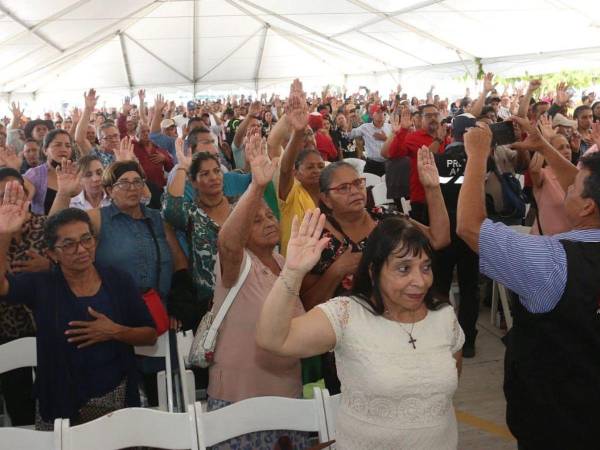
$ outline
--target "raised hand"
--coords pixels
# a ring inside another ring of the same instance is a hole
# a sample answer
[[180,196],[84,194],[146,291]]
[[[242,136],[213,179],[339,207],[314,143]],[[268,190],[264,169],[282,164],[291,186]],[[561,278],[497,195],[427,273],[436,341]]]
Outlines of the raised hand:
[[279,158],[269,159],[267,152],[266,140],[262,139],[259,132],[257,131],[248,138],[246,142],[245,151],[246,158],[250,165],[252,176],[252,183],[254,183],[260,187],[264,187],[271,181],[278,166]]
[[71,118],[73,122],[73,123],[77,123],[80,121],[81,117],[81,111],[79,108],[75,107],[74,107],[71,112]]
[[538,151],[548,144],[538,127],[534,126],[526,119],[517,116],[513,116],[509,119],[517,123],[523,131],[527,132],[527,137],[524,141],[511,144],[511,148],[519,150],[533,150]]
[[285,269],[304,275],[309,272],[319,260],[322,252],[328,244],[329,238],[321,238],[321,234],[325,223],[325,216],[318,208],[306,211],[301,224],[297,216],[294,216],[291,231],[291,236],[288,244],[285,265]]
[[184,141],[182,138],[178,137],[175,141],[176,154],[178,162],[178,166],[182,168],[189,169],[192,161],[192,155],[186,155],[184,151]]
[[530,81],[528,87],[528,92],[531,93],[532,93],[541,87],[542,83],[540,79],[534,79]]
[[404,129],[410,129],[412,126],[412,119],[410,109],[406,107],[402,109],[400,116],[400,127]]
[[122,112],[126,117],[132,109],[131,100],[129,96],[126,96],[124,99],[122,106]]
[[84,100],[85,108],[89,111],[93,111],[96,107],[99,96],[96,96],[96,91],[92,87],[86,94],[84,91]]
[[498,83],[493,83],[494,75],[493,73],[489,72],[485,74],[483,81],[483,89],[485,93],[489,93],[490,92],[494,89],[497,84]]
[[117,161],[134,161],[138,159],[135,157],[134,148],[134,141],[128,136],[124,137],[126,138],[121,139],[119,148],[114,150],[115,156]]
[[472,127],[465,133],[464,138],[465,151],[466,151],[468,157],[479,157],[482,155],[486,157],[489,156],[491,149],[492,133],[488,125],[482,122],[478,122],[476,127]]
[[540,117],[538,123],[538,127],[545,139],[549,141],[552,138],[557,134],[552,127],[552,121],[546,114]]
[[70,197],[74,197],[80,193],[82,189],[81,182],[81,174],[78,170],[77,165],[70,160],[63,159],[60,165],[56,167],[57,183],[58,187],[57,192],[62,195]]
[[600,148],[600,122],[596,122],[592,124],[591,129],[591,137],[593,142]]
[[304,131],[308,123],[308,108],[306,100],[306,95],[303,90],[302,83],[297,79],[295,79],[290,88],[290,93],[285,110],[287,118],[293,129],[298,132]]
[[558,83],[556,87],[556,103],[561,106],[567,104],[570,100],[572,96],[572,94],[568,92],[568,87],[567,83],[563,81],[563,82]]
[[166,102],[163,95],[159,94],[155,97],[155,98],[154,104],[155,114],[162,114],[163,111],[165,106],[166,106]]
[[0,147],[0,167],[9,167],[18,171],[20,171],[22,163],[22,155],[17,154],[16,149],[12,146],[9,145],[5,147]]
[[146,96],[145,89],[139,89],[137,95],[138,93],[138,95],[140,106],[141,108],[144,104],[145,98]]
[[261,104],[259,101],[256,101],[250,104],[248,111],[248,115],[254,116],[258,116],[260,114],[262,105]]
[[29,201],[26,200],[26,195],[22,186],[18,181],[10,181],[5,184],[4,196],[0,205],[0,235],[11,235],[21,230],[24,223],[27,219],[29,211]]
[[418,150],[417,159],[417,167],[420,181],[424,188],[434,188],[439,186],[439,175],[433,155],[427,146],[423,146]]
[[545,159],[541,153],[536,152],[530,160],[529,169],[529,171],[535,173],[539,173],[543,167],[543,166]]
[[11,102],[11,106],[10,109],[13,116],[15,120],[20,120],[23,116],[23,111],[20,106],[20,103]]

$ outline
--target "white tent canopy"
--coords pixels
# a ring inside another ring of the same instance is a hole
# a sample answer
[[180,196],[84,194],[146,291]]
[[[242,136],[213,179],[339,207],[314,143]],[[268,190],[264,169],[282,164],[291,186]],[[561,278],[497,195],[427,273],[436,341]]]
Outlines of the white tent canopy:
[[476,75],[475,58],[481,58],[483,68],[505,76],[600,66],[600,11],[595,0],[428,0],[131,0],[0,0],[1,21],[0,36],[0,90],[6,99],[29,97],[63,100],[79,98],[84,89],[95,87],[107,98],[135,92],[138,88],[190,96],[230,91],[258,92],[280,90],[294,78],[299,76],[312,91],[327,84],[354,86],[392,86],[400,82],[405,86],[455,79],[467,73]]

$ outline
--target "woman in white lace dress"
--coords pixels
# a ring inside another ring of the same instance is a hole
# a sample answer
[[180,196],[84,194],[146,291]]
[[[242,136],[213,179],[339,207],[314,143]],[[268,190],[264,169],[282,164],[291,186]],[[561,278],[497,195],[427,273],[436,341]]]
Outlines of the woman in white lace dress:
[[327,238],[319,239],[325,218],[317,209],[307,213],[301,226],[296,219],[289,244],[285,266],[264,305],[258,327],[257,338],[259,345],[280,355],[306,357],[334,350],[341,384],[342,400],[337,419],[337,449],[441,450],[457,448],[457,427],[452,401],[457,386],[464,336],[451,305],[433,300],[430,290],[433,280],[431,268],[432,249],[427,239],[418,229],[402,218],[388,218],[379,223],[369,238],[356,274],[352,296],[335,298],[299,317],[293,319],[294,303],[303,277],[319,259],[320,254],[327,244]]

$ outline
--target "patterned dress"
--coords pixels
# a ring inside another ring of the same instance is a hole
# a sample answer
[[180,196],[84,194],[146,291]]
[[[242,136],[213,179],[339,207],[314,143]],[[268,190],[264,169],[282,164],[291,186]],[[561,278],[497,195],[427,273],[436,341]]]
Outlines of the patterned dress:
[[[26,253],[28,251],[34,251],[44,256],[47,248],[44,239],[43,228],[46,220],[46,216],[31,214],[29,219],[23,224],[21,238],[19,243],[14,238],[11,242],[7,256],[9,265],[17,261],[25,261],[29,259]],[[31,312],[25,305],[9,305],[0,301],[0,344],[2,344],[20,338],[30,336],[35,336],[35,328]]]

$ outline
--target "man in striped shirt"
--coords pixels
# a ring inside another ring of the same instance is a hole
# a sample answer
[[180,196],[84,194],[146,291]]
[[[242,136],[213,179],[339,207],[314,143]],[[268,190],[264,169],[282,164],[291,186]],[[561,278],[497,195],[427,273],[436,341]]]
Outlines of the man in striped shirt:
[[597,273],[600,266],[600,155],[590,155],[585,158],[580,172],[544,139],[538,129],[524,119],[512,117],[529,134],[525,141],[515,144],[516,148],[540,152],[555,172],[566,193],[565,206],[572,229],[567,233],[551,236],[520,235],[501,223],[493,223],[485,217],[484,184],[487,160],[490,153],[491,133],[486,124],[480,124],[465,134],[465,144],[468,160],[458,204],[457,233],[480,257],[480,271],[518,294],[519,301],[514,307],[515,324],[507,336],[504,389],[507,400],[507,424],[518,440],[520,450],[540,449],[593,448],[600,446],[600,310],[600,278]]

